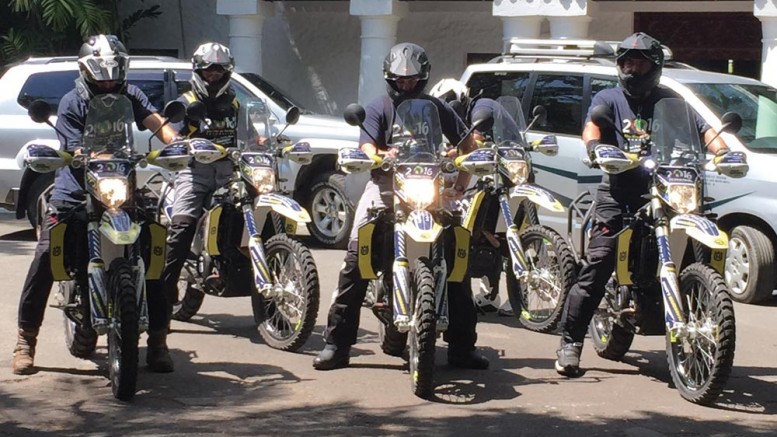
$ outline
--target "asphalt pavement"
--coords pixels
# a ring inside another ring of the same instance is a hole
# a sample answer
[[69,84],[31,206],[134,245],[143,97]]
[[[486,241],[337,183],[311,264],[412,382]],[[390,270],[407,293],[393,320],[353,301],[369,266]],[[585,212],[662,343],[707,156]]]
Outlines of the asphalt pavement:
[[[128,404],[113,399],[107,375],[105,339],[101,338],[95,355],[87,361],[71,357],[64,346],[63,314],[49,307],[40,335],[36,363],[40,371],[30,376],[14,376],[10,369],[20,289],[35,247],[32,231],[8,214],[0,214],[0,407],[0,435],[103,436],[204,435],[254,436],[259,435],[398,435],[625,436],[634,437],[712,435],[716,436],[773,435],[777,426],[777,342],[774,305],[754,306],[736,304],[737,340],[735,367],[726,389],[716,405],[707,408],[684,401],[672,386],[662,337],[638,337],[623,362],[606,361],[596,356],[588,343],[581,358],[585,373],[581,378],[567,379],[556,374],[553,368],[558,337],[523,330],[514,318],[490,314],[480,317],[478,346],[491,361],[490,370],[478,371],[451,369],[445,363],[445,343],[438,342],[435,392],[431,402],[413,397],[406,365],[403,359],[383,355],[378,344],[378,322],[369,311],[362,311],[358,344],[354,347],[350,368],[324,372],[313,370],[311,361],[323,344],[321,334],[344,251],[313,249],[322,285],[322,302],[315,334],[298,354],[281,352],[265,346],[252,324],[249,298],[206,298],[200,313],[187,323],[173,322],[169,343],[176,367],[173,374],[154,374],[141,367],[136,398]],[[145,359],[145,335],[141,350],[141,364]]]

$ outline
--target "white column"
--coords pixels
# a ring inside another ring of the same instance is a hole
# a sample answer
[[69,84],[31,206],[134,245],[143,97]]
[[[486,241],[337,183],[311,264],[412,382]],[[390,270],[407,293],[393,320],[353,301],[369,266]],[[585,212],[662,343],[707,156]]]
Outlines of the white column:
[[406,5],[400,3],[396,0],[350,0],[350,15],[359,16],[361,21],[361,48],[358,99],[360,104],[365,105],[385,92],[385,82],[383,78],[382,65],[384,58],[392,46],[396,44],[396,31],[399,20],[406,11]]
[[548,17],[550,28],[550,39],[588,39],[588,25],[591,20],[590,17],[584,15],[582,16],[554,16]]
[[503,16],[501,17],[503,24],[503,45],[512,38],[535,39],[539,38],[541,33],[541,27],[544,17],[540,16]]
[[273,12],[271,3],[258,0],[217,0],[217,15],[229,15],[229,40],[228,45],[235,59],[237,71],[244,71],[262,74],[262,34],[263,22],[266,17],[272,16]]
[[754,15],[759,18],[762,24],[762,59],[761,80],[766,83],[777,87],[777,4],[776,0],[756,0],[754,3]]

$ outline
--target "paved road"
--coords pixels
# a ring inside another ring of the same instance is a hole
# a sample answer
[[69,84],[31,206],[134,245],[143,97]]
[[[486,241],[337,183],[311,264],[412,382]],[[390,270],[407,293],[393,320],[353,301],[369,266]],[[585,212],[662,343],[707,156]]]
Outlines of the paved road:
[[0,216],[0,349],[0,435],[244,435],[496,435],[609,435],[638,437],[688,435],[773,435],[777,425],[777,328],[774,323],[777,307],[736,305],[738,331],[736,365],[726,391],[714,409],[684,402],[672,387],[661,337],[637,338],[624,363],[615,363],[598,358],[587,345],[583,355],[584,377],[569,381],[553,371],[557,337],[522,330],[513,319],[491,315],[482,317],[479,327],[479,344],[493,364],[488,371],[462,371],[447,368],[443,347],[438,347],[437,385],[434,402],[419,400],[410,393],[408,375],[402,359],[382,355],[377,342],[377,320],[366,311],[362,316],[362,326],[350,369],[317,373],[310,363],[323,342],[320,337],[342,255],[340,251],[314,249],[323,285],[322,305],[315,334],[300,354],[282,353],[265,346],[252,325],[248,298],[207,298],[200,313],[189,323],[174,322],[170,342],[177,372],[165,376],[141,370],[138,395],[129,405],[112,399],[105,363],[106,350],[103,338],[92,361],[72,358],[64,347],[61,312],[49,309],[40,337],[36,362],[41,371],[28,377],[15,376],[9,371],[20,288],[34,247],[29,230],[6,214]]

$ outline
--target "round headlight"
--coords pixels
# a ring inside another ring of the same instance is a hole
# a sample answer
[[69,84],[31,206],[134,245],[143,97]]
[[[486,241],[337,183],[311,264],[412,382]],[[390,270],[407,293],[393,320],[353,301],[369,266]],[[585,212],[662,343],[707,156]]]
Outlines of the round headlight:
[[695,186],[691,185],[670,184],[667,188],[667,196],[669,207],[681,214],[686,214],[696,211],[699,205],[698,192],[697,188]]
[[403,189],[409,204],[415,209],[424,209],[431,205],[434,200],[437,189],[434,179],[410,179],[405,180]]
[[127,200],[129,195],[129,185],[127,179],[122,177],[99,178],[96,184],[96,192],[99,196],[100,202],[104,204],[108,209],[117,209],[123,205]]
[[275,173],[273,169],[269,167],[251,167],[251,183],[261,195],[275,191]]
[[509,161],[503,161],[502,165],[506,174],[510,180],[514,185],[519,185],[525,183],[528,179],[528,165],[526,161],[522,160],[513,160]]

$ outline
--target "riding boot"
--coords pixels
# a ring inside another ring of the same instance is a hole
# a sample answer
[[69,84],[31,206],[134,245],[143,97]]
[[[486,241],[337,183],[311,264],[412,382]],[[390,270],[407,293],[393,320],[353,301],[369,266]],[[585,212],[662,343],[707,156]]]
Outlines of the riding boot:
[[13,373],[19,375],[26,375],[34,372],[34,357],[37,340],[38,330],[30,331],[31,330],[18,329],[17,343],[14,350],[12,365]]
[[167,329],[161,329],[163,330],[151,331],[148,332],[147,350],[146,361],[149,368],[152,372],[161,373],[169,373],[174,371],[174,365],[166,343]]

